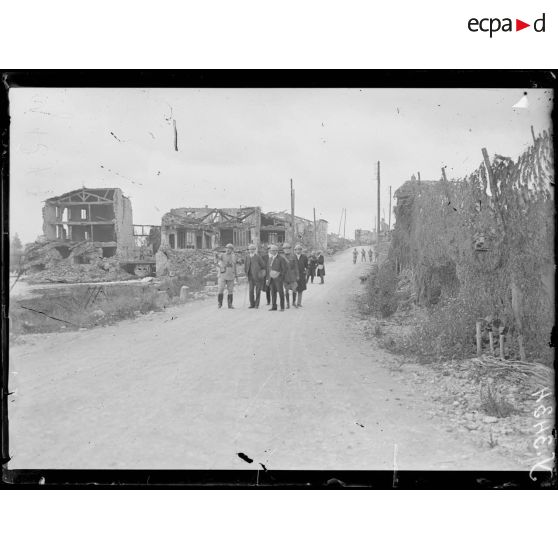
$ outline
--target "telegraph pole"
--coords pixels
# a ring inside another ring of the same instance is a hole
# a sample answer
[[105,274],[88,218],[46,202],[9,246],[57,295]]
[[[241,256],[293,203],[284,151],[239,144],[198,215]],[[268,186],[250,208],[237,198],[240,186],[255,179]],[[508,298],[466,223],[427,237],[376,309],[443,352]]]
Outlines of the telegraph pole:
[[346,217],[347,215],[346,211],[346,207],[345,209],[345,214],[343,230],[343,236],[344,240],[346,238],[345,234],[346,226]]
[[292,236],[291,241],[294,246],[295,242],[295,215],[294,211],[295,199],[295,192],[293,188],[293,183],[292,179],[290,179],[291,191],[291,232]]
[[376,231],[377,235],[377,252],[379,257],[380,249],[380,161],[378,161],[377,166],[377,227]]
[[314,249],[317,249],[317,237],[316,220],[316,213],[315,208],[313,208],[314,226]]

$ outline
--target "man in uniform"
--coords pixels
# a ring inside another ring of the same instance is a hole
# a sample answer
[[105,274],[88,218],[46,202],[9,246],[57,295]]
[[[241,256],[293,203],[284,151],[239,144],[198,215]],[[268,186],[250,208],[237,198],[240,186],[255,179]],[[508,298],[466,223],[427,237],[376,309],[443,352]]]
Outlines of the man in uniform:
[[233,252],[234,246],[230,243],[226,245],[226,251],[223,255],[215,251],[215,262],[218,267],[218,308],[222,308],[225,286],[227,289],[227,294],[228,308],[233,309],[233,293],[235,280],[237,279],[237,274],[236,257]]
[[296,308],[296,295],[299,276],[298,263],[296,258],[292,252],[291,245],[288,243],[283,243],[283,251],[279,253],[287,261],[287,273],[283,280],[286,305],[287,309],[290,309],[289,294],[290,290],[292,293],[292,304],[293,308]]
[[277,294],[279,294],[281,311],[284,311],[284,294],[283,281],[287,271],[287,263],[286,259],[278,254],[278,247],[272,244],[269,248],[269,258],[267,264],[267,269],[266,282],[270,287],[272,306],[269,311],[277,311]]
[[245,260],[244,265],[246,275],[248,279],[249,287],[249,293],[250,309],[259,307],[260,297],[262,285],[264,283],[267,272],[265,263],[261,256],[257,255],[255,244],[250,244],[248,248],[248,255]]

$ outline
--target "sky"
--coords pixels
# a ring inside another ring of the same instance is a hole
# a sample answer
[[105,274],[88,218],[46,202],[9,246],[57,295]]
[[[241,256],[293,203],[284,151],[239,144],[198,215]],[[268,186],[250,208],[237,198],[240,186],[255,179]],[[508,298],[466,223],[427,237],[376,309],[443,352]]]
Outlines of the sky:
[[[290,179],[294,181],[296,214],[312,220],[314,207],[317,217],[329,221],[329,232],[339,232],[342,208],[346,208],[346,236],[353,239],[355,228],[373,229],[377,206],[377,164],[380,160],[381,214],[388,222],[390,185],[393,191],[419,171],[423,180],[439,180],[444,165],[448,179],[462,178],[480,165],[484,146],[492,157],[495,153],[516,158],[532,143],[530,125],[538,133],[551,128],[552,91],[537,89],[198,89],[12,88],[10,92],[10,235],[17,233],[24,244],[42,234],[42,208],[44,200],[77,188],[120,188],[132,201],[134,224],[158,225],[163,214],[176,207],[232,207],[260,205],[263,211],[290,210]],[[527,107],[512,108],[527,93]],[[177,126],[178,152],[174,148],[173,119]]]

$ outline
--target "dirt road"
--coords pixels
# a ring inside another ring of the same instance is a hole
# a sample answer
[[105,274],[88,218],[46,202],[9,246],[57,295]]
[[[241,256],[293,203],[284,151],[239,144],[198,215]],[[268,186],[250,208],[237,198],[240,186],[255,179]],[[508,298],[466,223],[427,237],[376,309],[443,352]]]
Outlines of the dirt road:
[[[269,469],[421,469],[499,470],[518,469],[518,464],[492,450],[479,448],[464,438],[457,438],[425,413],[431,403],[420,398],[389,373],[390,355],[374,349],[355,326],[353,297],[361,287],[358,277],[367,264],[353,264],[350,251],[345,251],[326,265],[326,284],[309,284],[301,308],[269,313],[265,304],[257,310],[249,310],[244,285],[235,296],[236,310],[217,309],[215,299],[201,300],[112,326],[77,332],[32,336],[11,349],[10,443],[12,459],[9,468],[134,468],[219,469],[259,467],[261,462]],[[255,461],[249,465],[237,456],[240,451]]]

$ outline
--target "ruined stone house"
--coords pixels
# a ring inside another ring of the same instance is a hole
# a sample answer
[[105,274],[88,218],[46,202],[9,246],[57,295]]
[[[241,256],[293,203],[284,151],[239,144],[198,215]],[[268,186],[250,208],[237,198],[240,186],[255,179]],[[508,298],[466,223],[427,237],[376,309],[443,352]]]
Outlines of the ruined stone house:
[[[173,209],[163,216],[161,230],[161,247],[180,250],[199,250],[220,248],[231,242],[238,250],[246,249],[252,243],[262,247],[272,244],[278,244],[291,240],[291,215],[285,212],[262,213],[260,206],[235,208],[183,208]],[[295,216],[295,241],[310,246],[314,246],[314,222]],[[316,225],[316,235],[317,247],[325,250],[327,246],[327,221],[320,219]]]
[[82,188],[46,200],[43,209],[43,230],[46,241],[57,241],[57,249],[63,256],[68,254],[75,244],[86,242],[94,243],[101,250],[102,256],[108,258],[114,256],[126,258],[133,252],[135,244],[133,231],[132,208],[129,198],[123,195],[119,188],[98,189]]
[[361,229],[355,229],[355,241],[357,245],[367,245],[372,244],[375,240],[375,234],[373,231]]

